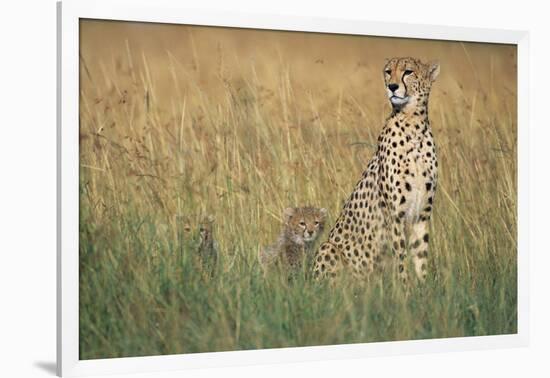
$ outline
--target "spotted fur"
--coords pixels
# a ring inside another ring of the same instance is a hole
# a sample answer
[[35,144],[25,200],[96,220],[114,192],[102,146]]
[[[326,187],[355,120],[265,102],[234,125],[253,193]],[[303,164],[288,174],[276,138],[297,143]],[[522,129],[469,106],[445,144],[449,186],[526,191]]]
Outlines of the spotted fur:
[[199,226],[199,239],[198,256],[204,270],[211,275],[216,271],[219,256],[217,244],[214,237],[214,218],[211,216],[207,216],[200,221]]
[[283,211],[283,229],[276,242],[272,245],[260,250],[258,257],[260,264],[265,271],[279,260],[284,266],[295,270],[301,268],[303,263],[315,242],[323,231],[327,212],[323,207],[322,209],[311,207],[301,207],[297,208],[288,208]]
[[326,242],[321,245],[315,256],[314,273],[316,277],[336,276],[339,271],[350,269],[354,276],[365,277],[380,264],[382,252],[390,248],[396,258],[399,275],[405,283],[408,279],[406,265],[410,256],[420,281],[426,278],[429,236],[428,228],[434,202],[434,197],[437,185],[437,162],[435,146],[428,116],[428,101],[431,87],[439,73],[439,63],[425,64],[415,58],[388,59],[384,68],[384,77],[388,97],[392,106],[392,111],[379,135],[377,150],[344,206]]

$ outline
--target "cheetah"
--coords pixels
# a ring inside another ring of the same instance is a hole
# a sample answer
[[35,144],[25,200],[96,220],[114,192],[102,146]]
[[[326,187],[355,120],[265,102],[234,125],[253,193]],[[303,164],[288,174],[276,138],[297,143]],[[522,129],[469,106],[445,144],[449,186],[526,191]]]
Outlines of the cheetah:
[[343,269],[349,270],[353,276],[363,279],[380,266],[386,250],[391,250],[396,257],[399,277],[405,284],[408,280],[406,265],[411,257],[416,274],[421,282],[426,278],[429,236],[428,230],[437,184],[437,173],[438,165],[435,146],[428,116],[428,101],[431,87],[440,72],[440,65],[434,62],[426,64],[415,58],[405,57],[386,60],[383,72],[386,90],[392,109],[378,138],[377,150],[345,204],[327,240],[320,246],[315,255],[313,271],[315,277],[334,277]]
[[272,245],[260,250],[258,256],[259,262],[265,274],[269,267],[280,261],[287,267],[294,271],[301,269],[303,263],[307,256],[312,254],[312,248],[315,242],[323,231],[327,214],[327,210],[323,208],[305,207],[300,207],[296,208],[288,208],[284,210],[283,215],[284,222],[283,229],[276,242]]
[[217,244],[214,238],[213,232],[214,218],[211,216],[207,216],[200,221],[199,226],[199,237],[198,256],[202,265],[204,270],[211,275],[214,274],[218,261],[218,249]]

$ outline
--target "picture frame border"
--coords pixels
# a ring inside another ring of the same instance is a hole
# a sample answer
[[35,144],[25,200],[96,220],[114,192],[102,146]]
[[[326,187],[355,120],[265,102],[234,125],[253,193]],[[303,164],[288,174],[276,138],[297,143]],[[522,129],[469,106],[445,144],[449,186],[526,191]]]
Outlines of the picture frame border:
[[[107,2],[73,1],[57,2],[57,259],[57,375],[62,376],[74,376],[171,371],[187,369],[337,359],[504,348],[527,346],[529,339],[529,195],[529,124],[528,111],[529,33],[522,31],[374,22],[359,19],[315,18],[292,15],[190,9],[173,0],[112,0]],[[518,174],[517,178],[518,198],[517,212],[518,232],[517,281],[518,285],[517,334],[402,341],[222,352],[84,360],[79,360],[79,246],[79,181],[79,19],[94,19],[196,25],[375,36],[489,43],[512,44],[517,46],[517,98]]]

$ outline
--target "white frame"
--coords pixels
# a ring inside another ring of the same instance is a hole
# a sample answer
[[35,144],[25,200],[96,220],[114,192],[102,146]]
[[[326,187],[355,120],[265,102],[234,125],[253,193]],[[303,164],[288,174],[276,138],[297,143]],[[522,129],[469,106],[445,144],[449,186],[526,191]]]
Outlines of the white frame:
[[[528,251],[528,62],[528,32],[371,22],[360,20],[297,17],[272,14],[254,14],[187,9],[180,5],[178,0],[112,0],[108,2],[68,1],[58,4],[58,135],[58,150],[57,283],[57,373],[61,376],[73,376],[179,370],[183,369],[331,359],[358,358],[372,356],[473,350],[527,346],[529,330]],[[518,51],[518,334],[508,335],[389,342],[276,349],[88,360],[79,360],[78,297],[78,240],[79,200],[78,196],[79,154],[78,126],[79,121],[79,18],[86,18],[268,29],[398,37],[517,44]]]

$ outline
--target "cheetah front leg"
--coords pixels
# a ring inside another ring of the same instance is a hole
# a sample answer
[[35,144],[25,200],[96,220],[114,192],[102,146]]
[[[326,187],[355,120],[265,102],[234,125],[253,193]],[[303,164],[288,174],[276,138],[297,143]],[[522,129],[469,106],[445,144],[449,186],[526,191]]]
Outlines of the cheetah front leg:
[[407,250],[405,228],[403,216],[404,215],[400,214],[395,217],[395,221],[392,227],[391,232],[391,245],[398,264],[398,272],[400,280],[405,284],[409,283],[408,282],[408,275],[406,267]]
[[324,242],[319,248],[316,254],[314,263],[313,272],[314,278],[317,279],[328,277],[331,278],[335,277],[337,273],[341,268],[341,258],[340,251],[333,244],[329,242]]
[[428,252],[429,236],[428,229],[429,227],[428,220],[419,220],[412,224],[409,239],[409,248],[412,258],[417,276],[422,282],[425,281],[426,275]]

